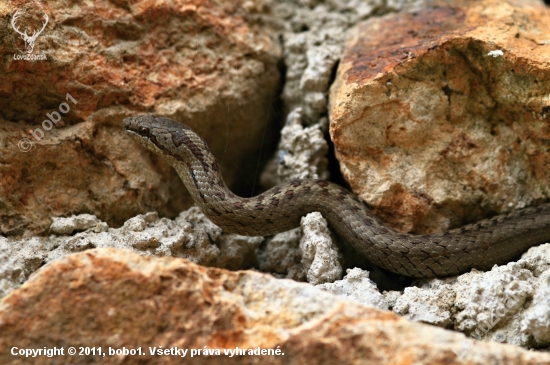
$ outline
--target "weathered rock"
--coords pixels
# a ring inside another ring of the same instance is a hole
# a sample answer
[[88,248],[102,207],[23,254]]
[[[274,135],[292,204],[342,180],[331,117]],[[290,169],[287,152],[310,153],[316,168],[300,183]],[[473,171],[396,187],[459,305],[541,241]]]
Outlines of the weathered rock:
[[550,271],[546,271],[539,279],[539,285],[531,306],[526,312],[521,323],[521,332],[526,333],[533,336],[534,341],[538,344],[550,344]]
[[276,18],[286,20],[278,24],[281,30],[286,70],[285,83],[282,97],[285,102],[286,121],[281,133],[281,137],[275,156],[270,160],[261,177],[261,184],[265,187],[270,187],[299,178],[315,178],[328,179],[329,175],[327,157],[328,145],[323,136],[328,131],[328,120],[326,116],[327,97],[332,73],[342,52],[347,29],[359,21],[375,12],[379,14],[402,7],[402,3],[396,1],[391,4],[380,0],[342,1],[283,1],[277,0],[265,2],[272,8]]
[[52,218],[52,223],[50,227],[50,232],[57,234],[64,234],[69,235],[76,231],[84,231],[90,228],[95,228],[100,222],[95,216],[88,214],[81,214],[81,215],[64,218],[56,217]]
[[285,21],[280,25],[284,51],[283,55],[286,67],[285,83],[282,96],[285,103],[284,107],[287,117],[277,152],[262,176],[262,185],[268,187],[297,178],[326,178],[328,174],[326,154],[328,147],[322,137],[328,130],[327,106],[328,92],[333,72],[342,53],[345,41],[347,30],[361,20],[375,14],[381,14],[403,8],[410,1],[358,0],[336,0],[326,1],[310,0],[288,1],[275,0],[266,2],[272,8],[276,17]]
[[[249,237],[223,233],[222,229],[212,223],[196,206],[183,212],[173,220],[158,217],[157,213],[153,212],[131,218],[120,228],[109,228],[105,222],[99,222],[82,232],[71,232],[75,235],[61,234],[17,240],[0,237],[0,299],[27,280],[31,274],[43,265],[72,253],[95,248],[114,248],[130,250],[143,255],[167,256],[182,257],[198,264],[236,270],[250,268],[256,265],[257,259],[256,251],[263,241],[263,237]],[[87,214],[54,221],[53,225],[59,228],[76,227],[83,228],[78,222],[98,222],[97,218]]]
[[[220,160],[223,174],[231,187],[239,179],[246,181],[255,170],[248,167],[257,165],[257,152],[267,139],[263,137],[270,114],[270,108],[279,87],[277,63],[282,53],[275,34],[266,23],[260,27],[263,4],[258,1],[209,2],[201,0],[182,2],[142,0],[130,3],[116,1],[93,5],[60,1],[43,6],[36,2],[10,3],[0,8],[0,27],[5,30],[0,36],[0,51],[7,56],[0,69],[0,233],[12,235],[34,232],[44,233],[51,222],[51,216],[67,216],[75,212],[94,214],[102,220],[116,225],[141,212],[154,209],[164,216],[175,216],[190,201],[180,180],[165,162],[141,149],[126,136],[121,125],[123,117],[139,113],[153,112],[187,123],[205,137]],[[22,38],[10,25],[17,9],[19,16],[14,23],[22,30],[41,27],[45,14],[49,15],[49,22],[36,40],[34,55],[45,55],[45,60],[28,61],[18,59]],[[47,120],[50,114],[56,123]]]
[[317,287],[334,294],[354,300],[365,306],[373,307],[386,310],[389,308],[388,302],[379,291],[375,283],[369,279],[369,272],[361,270],[360,268],[347,269],[347,275],[341,280],[336,281],[332,283],[326,283],[317,285]]
[[[550,345],[549,304],[548,278],[550,258],[550,244],[545,244],[530,249],[520,260],[500,266],[495,266],[491,271],[483,272],[475,270],[459,276],[442,280],[434,279],[428,280],[416,287],[406,288],[401,296],[392,291],[391,300],[387,294],[386,299],[394,312],[402,315],[409,319],[458,330],[473,338],[481,340],[489,340],[531,348],[542,348]],[[370,286],[364,285],[366,290]]]
[[2,298],[14,289],[20,286],[26,279],[24,271],[21,267],[21,263],[17,261],[16,257],[13,255],[13,251],[8,240],[4,237],[0,237],[0,298]]
[[302,234],[299,247],[302,254],[302,264],[307,270],[307,281],[311,284],[315,285],[334,282],[342,277],[342,268],[339,260],[338,249],[334,243],[329,230],[327,222],[320,213],[316,212],[307,215],[301,219],[301,224]]
[[428,7],[412,13],[403,13],[370,19],[353,30],[347,43],[330,96],[330,131],[342,171],[354,191],[372,206],[376,214],[397,229],[419,233],[435,232],[480,219],[490,213],[501,213],[543,201],[550,195],[550,153],[547,141],[549,137],[550,105],[547,96],[550,92],[550,29],[544,5],[541,1],[434,1]]
[[[129,219],[119,230],[99,221],[95,226],[78,221],[79,215],[50,228],[53,233],[73,236],[54,236],[19,240],[0,238],[0,296],[6,295],[46,263],[51,263],[0,305],[0,363],[95,362],[90,357],[65,359],[11,357],[7,355],[5,338],[33,348],[74,340],[83,346],[184,346],[193,348],[282,346],[284,357],[196,357],[186,362],[211,363],[399,363],[470,364],[493,363],[550,364],[547,354],[528,353],[513,347],[479,343],[456,334],[405,321],[390,314],[359,307],[349,299],[373,306],[394,307],[407,296],[394,291],[380,296],[366,271],[350,270],[344,279],[321,287],[345,297],[345,301],[315,289],[247,272],[234,273],[202,268],[172,258],[140,259],[129,253],[95,250],[65,257],[68,253],[109,246],[130,249],[143,255],[178,256],[203,264],[235,269],[252,266],[259,252],[260,268],[305,281],[306,271],[298,245],[299,229],[277,236],[259,250],[262,239],[224,234],[194,209],[172,220],[160,218],[152,212]],[[40,141],[49,148],[39,155],[46,163],[34,165],[23,171],[8,170],[0,156],[0,194],[6,185],[21,203],[44,204],[40,199],[57,190],[56,199],[89,204],[79,211],[98,212],[94,199],[100,199],[104,191],[115,190],[118,195],[108,208],[116,218],[100,217],[122,223],[131,205],[159,210],[161,214],[176,210],[181,190],[162,180],[170,173],[167,167],[141,149],[128,148],[124,135],[120,133],[118,120],[137,109],[140,103],[190,123],[191,116],[206,119],[223,113],[216,100],[233,101],[230,94],[244,95],[243,102],[251,101],[248,93],[206,88],[220,95],[195,94],[183,86],[223,81],[235,56],[229,48],[237,44],[238,52],[247,46],[235,41],[231,21],[242,19],[260,38],[275,19],[262,23],[270,8],[289,25],[282,38],[287,74],[284,97],[289,114],[280,146],[290,146],[277,156],[287,165],[272,165],[282,176],[271,181],[326,175],[325,145],[321,138],[326,128],[326,93],[332,69],[339,57],[346,28],[372,13],[381,14],[406,1],[365,0],[268,0],[261,3],[253,1],[208,4],[197,1],[184,5],[198,8],[183,13],[171,10],[163,0],[148,8],[138,9],[138,23],[154,35],[150,44],[161,44],[163,34],[178,35],[172,40],[177,48],[187,40],[201,68],[179,85],[176,78],[155,80],[165,69],[155,69],[145,82],[138,73],[111,87],[120,94],[110,94],[103,80],[93,80],[97,90],[76,75],[75,90],[82,84],[100,98],[102,105],[119,96],[129,98],[123,82],[140,91],[118,107],[93,107],[83,110],[72,108],[66,123],[49,131],[52,139]],[[504,327],[507,342],[541,347],[548,343],[547,293],[543,276],[533,281],[533,291],[526,294],[524,303],[533,305],[502,320],[483,338],[501,341],[502,336],[495,333]],[[483,293],[472,298],[467,318],[487,319],[492,294],[499,300],[498,277],[471,276],[476,280],[464,281],[462,293],[467,296],[470,285]],[[407,317],[434,323],[446,309],[438,306],[436,285],[409,297],[417,301],[407,307]],[[103,23],[86,12],[87,18],[69,18],[55,29],[75,29],[76,39],[102,40],[93,27]],[[125,357],[94,359],[98,363],[182,363],[181,357]],[[142,40],[129,40],[124,50],[116,43],[106,55],[134,65],[142,56],[132,48]],[[33,196],[33,187],[45,182],[52,167],[70,170],[70,190],[53,181]],[[535,277],[546,274],[549,257],[531,250],[532,259],[521,262]],[[254,60],[269,66],[274,52],[249,53],[244,49],[244,68],[254,69]],[[222,123],[228,148],[243,146],[232,135],[240,125]],[[101,18],[110,19],[112,32],[124,32],[126,18],[100,13]],[[22,220],[1,218],[5,207],[0,199],[0,220],[7,221],[12,233],[25,229]],[[0,126],[11,130],[15,143],[22,135],[23,120]],[[177,71],[188,48],[172,53],[172,48],[154,53],[176,57]],[[182,35],[176,24],[178,15],[193,32]],[[135,15],[135,6],[116,1],[111,4]],[[48,52],[66,35],[48,36]],[[220,25],[208,6],[223,7]],[[34,179],[20,195],[17,180]],[[452,307],[450,321],[437,324],[454,326],[457,312]],[[58,90],[48,104],[58,108],[57,95],[64,95],[64,90]],[[513,280],[505,283],[505,294],[518,288]],[[26,218],[39,220],[43,215],[29,211]],[[45,202],[48,208],[58,212],[50,199]],[[218,58],[218,46],[229,58]],[[115,83],[125,71],[110,76]],[[173,205],[154,208],[156,201]],[[244,121],[256,116],[256,110],[245,116]],[[157,94],[167,103],[155,104]],[[125,70],[143,72],[137,65]],[[517,338],[525,338],[529,342],[513,342]],[[171,61],[162,58],[161,68]],[[94,167],[93,176],[83,176]],[[194,104],[178,97],[188,96]],[[73,149],[65,156],[67,145]]]
[[534,293],[536,287],[535,280],[530,271],[523,269],[517,263],[511,263],[505,266],[495,267],[491,272],[483,273],[473,271],[459,277],[453,289],[457,293],[455,304],[457,312],[455,320],[455,328],[477,339],[487,338],[499,342],[503,342],[526,346],[534,346],[526,334],[519,330],[523,313]]
[[341,278],[342,274],[342,258],[337,246],[333,242],[334,237],[330,233],[327,223],[320,213],[314,212],[307,215],[301,219],[300,228],[278,234],[266,240],[266,243],[257,250],[258,266],[261,271],[271,273],[278,277],[283,277],[301,281],[306,281],[314,285],[325,283],[330,283]]
[[[328,170],[328,161],[326,155],[328,151],[328,145],[324,137],[323,126],[316,124],[305,128],[301,123],[302,110],[298,108],[289,114],[285,125],[281,131],[281,139],[278,148],[276,158],[272,159],[262,174],[262,184],[266,186],[273,186],[296,179],[312,178],[317,179],[328,179],[329,175]],[[328,128],[328,123],[325,123],[324,130]]]
[[402,315],[411,320],[437,325],[443,327],[449,327],[451,322],[451,310],[456,301],[455,292],[447,285],[431,285],[429,289],[418,288],[413,286],[405,289],[403,295],[398,298],[393,306],[392,310],[396,313]]
[[[264,364],[432,364],[550,364],[550,354],[532,352],[506,345],[470,341],[465,352],[463,335],[426,325],[409,322],[391,313],[346,302],[335,296],[310,286],[253,272],[236,272],[200,267],[182,259],[166,258],[148,258],[124,250],[98,249],[71,255],[47,265],[22,286],[0,302],[0,363],[52,364],[61,362],[114,364],[185,363],[202,364],[254,364],[260,361]],[[142,349],[144,355],[97,356],[89,355],[27,358],[10,354],[12,349],[64,347],[65,353],[69,347],[101,347],[103,352],[113,349]],[[161,345],[164,350],[172,348],[219,351],[220,355],[196,355],[189,361],[190,355],[151,356],[149,347],[158,349]],[[224,354],[224,349],[258,348],[280,350],[280,355],[264,356],[245,355],[230,357]]]
[[301,119],[306,126],[319,123],[321,119],[326,118],[327,104],[327,93],[331,80],[331,74],[341,55],[344,46],[347,30],[358,22],[374,14],[381,14],[402,8],[407,1],[353,0],[320,1],[316,0],[301,0],[299,1],[273,1],[273,12],[280,18],[285,19],[283,43],[284,49],[284,58],[287,69],[282,97],[285,102],[285,107],[289,113],[298,109],[302,110]]
[[299,243],[301,232],[300,227],[292,230],[278,234],[272,237],[266,239],[265,244],[261,246],[257,253],[259,270],[263,272],[267,272],[277,277],[289,278],[298,281],[306,281],[307,273],[307,268],[303,265],[301,252],[299,248]]

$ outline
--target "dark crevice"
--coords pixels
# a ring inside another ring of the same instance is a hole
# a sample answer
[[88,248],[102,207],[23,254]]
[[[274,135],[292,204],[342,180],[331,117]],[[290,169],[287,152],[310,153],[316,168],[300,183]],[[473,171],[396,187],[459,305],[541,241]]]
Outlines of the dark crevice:
[[448,102],[448,112],[446,117],[449,122],[451,121],[451,98],[453,91],[448,85],[445,85],[442,89],[446,96],[447,96]]

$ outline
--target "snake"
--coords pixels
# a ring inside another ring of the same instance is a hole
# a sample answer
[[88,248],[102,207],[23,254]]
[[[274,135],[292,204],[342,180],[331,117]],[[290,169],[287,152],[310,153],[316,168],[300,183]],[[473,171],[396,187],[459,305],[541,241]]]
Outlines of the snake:
[[320,212],[337,236],[372,263],[392,272],[411,277],[426,278],[458,275],[472,269],[489,270],[495,265],[505,263],[525,252],[528,248],[546,242],[550,237],[550,203],[518,210],[486,219],[441,233],[429,234],[413,234],[400,232],[388,226],[373,214],[365,202],[353,193],[341,186],[321,179],[300,179],[281,184],[253,197],[240,197],[231,192],[224,182],[219,165],[206,142],[188,126],[168,118],[154,115],[138,115],[125,118],[123,124],[126,131],[138,144],[166,159],[177,172],[195,203],[210,220],[226,232],[249,236],[269,236],[299,227],[301,218],[310,212]]

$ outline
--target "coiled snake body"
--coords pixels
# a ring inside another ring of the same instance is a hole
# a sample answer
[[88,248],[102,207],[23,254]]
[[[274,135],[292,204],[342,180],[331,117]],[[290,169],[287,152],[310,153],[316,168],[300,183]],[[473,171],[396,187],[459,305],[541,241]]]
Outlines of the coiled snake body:
[[373,215],[368,208],[357,196],[340,186],[323,180],[306,179],[293,181],[273,188],[258,196],[250,198],[238,197],[227,188],[222,178],[218,164],[204,140],[188,127],[169,119],[155,116],[137,116],[124,119],[125,129],[139,144],[167,159],[177,171],[195,202],[209,219],[227,232],[250,236],[260,236],[271,235],[298,227],[302,216],[310,212],[318,211],[326,218],[331,228],[360,254],[381,267],[406,276],[425,277],[456,275],[474,268],[484,270],[513,258],[532,246],[550,240],[550,204],[516,211],[484,220],[439,234],[425,235],[415,235],[401,233],[387,226]]

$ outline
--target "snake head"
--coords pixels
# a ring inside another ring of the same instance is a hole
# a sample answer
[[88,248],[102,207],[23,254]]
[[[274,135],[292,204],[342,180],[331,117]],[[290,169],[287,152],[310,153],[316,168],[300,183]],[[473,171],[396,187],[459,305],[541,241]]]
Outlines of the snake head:
[[[167,118],[151,115],[141,115],[129,117],[124,119],[123,124],[128,134],[141,145],[151,151],[168,158],[169,161],[173,163],[173,159],[181,161],[185,159],[185,155],[190,154],[199,160],[204,161],[200,151],[209,151],[207,144],[190,128],[183,124]],[[193,141],[190,140],[189,136],[193,136]]]
[[179,129],[182,125],[170,119],[151,115],[141,115],[124,118],[123,123],[124,127],[129,135],[142,146],[158,154],[171,156],[173,154],[170,151],[172,146],[171,137],[172,136],[171,131]]
[[156,125],[156,117],[152,116],[144,115],[134,116],[123,119],[123,124],[128,134],[134,137],[135,134],[139,135],[144,138],[150,138],[151,134],[151,128]]

